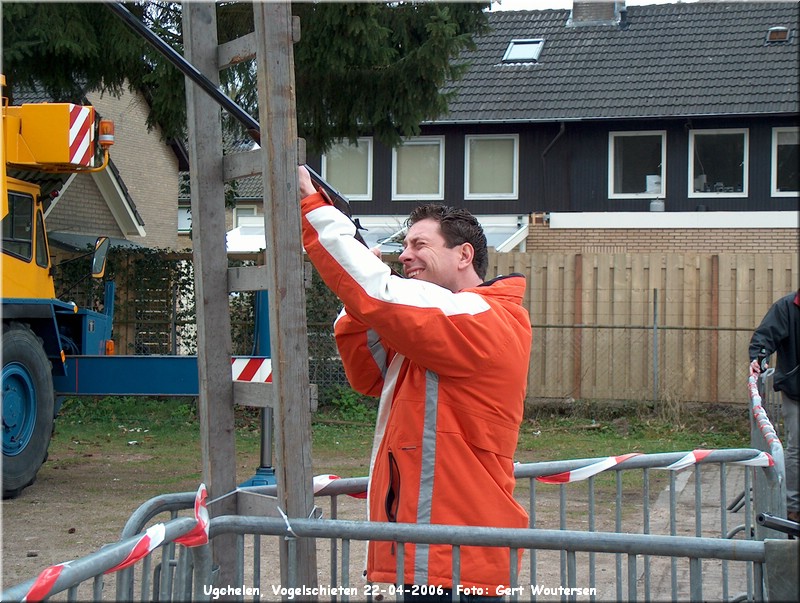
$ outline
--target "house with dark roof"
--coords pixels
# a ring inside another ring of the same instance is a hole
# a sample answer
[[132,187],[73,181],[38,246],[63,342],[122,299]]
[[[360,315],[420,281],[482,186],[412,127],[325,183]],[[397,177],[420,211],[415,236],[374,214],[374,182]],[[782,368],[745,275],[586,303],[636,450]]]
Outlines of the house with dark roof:
[[445,89],[453,95],[448,114],[421,125],[421,133],[393,150],[368,137],[335,147],[323,157],[309,157],[309,164],[351,199],[354,214],[370,229],[364,236],[372,242],[389,236],[414,206],[430,200],[470,209],[486,226],[490,244],[500,250],[609,251],[631,252],[654,251],[797,251],[800,190],[798,143],[798,21],[800,6],[797,2],[698,2],[625,7],[624,1],[575,1],[571,9],[489,13],[490,32],[476,39],[476,48],[460,58],[470,66],[464,78]]

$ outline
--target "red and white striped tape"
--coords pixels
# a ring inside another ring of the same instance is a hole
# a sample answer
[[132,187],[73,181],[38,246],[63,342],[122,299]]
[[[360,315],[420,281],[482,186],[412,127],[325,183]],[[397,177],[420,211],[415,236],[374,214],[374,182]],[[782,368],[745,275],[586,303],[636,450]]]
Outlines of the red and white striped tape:
[[206,504],[207,496],[207,490],[205,484],[201,484],[195,498],[194,509],[197,525],[189,532],[183,536],[174,541],[188,547],[200,546],[209,543],[209,526],[210,520]]
[[[560,484],[581,481],[613,467],[632,457],[639,455],[639,453],[632,453],[624,455],[608,457],[598,462],[573,470],[547,476],[536,477],[537,481],[550,484]],[[699,449],[688,453],[677,461],[665,467],[658,468],[676,471],[700,462],[714,451]],[[774,461],[770,454],[762,451],[752,458],[738,461],[729,461],[734,464],[765,467],[774,465]]]
[[[699,449],[690,452],[680,459],[663,469],[672,470],[679,470],[687,467],[702,461],[714,451]],[[762,451],[757,455],[752,458],[738,461],[731,461],[732,464],[737,464],[749,466],[774,466],[774,459],[767,453]]]
[[272,382],[271,358],[231,358],[233,380],[237,381],[256,382]]
[[154,550],[164,541],[166,529],[164,523],[160,523],[154,525],[147,529],[145,533],[141,535],[131,551],[121,563],[103,572],[107,574],[115,572],[130,566],[142,559]]
[[76,105],[70,105],[69,153],[70,163],[75,164],[89,166],[93,158],[92,140],[93,112],[91,107]]
[[66,562],[51,566],[43,570],[39,575],[32,586],[27,593],[22,599],[23,602],[36,602],[41,601],[49,594],[56,582],[62,571],[69,562]]
[[581,481],[613,467],[628,459],[638,455],[641,453],[631,453],[619,456],[611,456],[600,461],[575,470],[560,473],[547,476],[542,476],[535,478],[540,482],[552,484],[557,484]]
[[[209,543],[209,516],[206,504],[207,498],[207,490],[205,485],[201,484],[195,497],[194,510],[197,525],[190,531],[174,541],[188,547],[200,546]],[[134,564],[149,554],[164,542],[166,527],[164,523],[159,523],[148,528],[145,533],[140,536],[127,556],[122,562],[104,572],[106,574],[115,572]],[[27,602],[41,601],[49,595],[62,571],[70,562],[65,562],[47,568],[41,572],[22,601]]]

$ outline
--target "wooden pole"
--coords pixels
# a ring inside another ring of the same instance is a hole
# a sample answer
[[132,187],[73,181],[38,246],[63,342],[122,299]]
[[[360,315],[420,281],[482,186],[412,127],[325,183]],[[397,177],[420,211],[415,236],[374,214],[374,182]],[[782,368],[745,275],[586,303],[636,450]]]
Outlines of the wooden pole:
[[[236,465],[232,378],[230,365],[232,348],[228,296],[222,145],[220,110],[216,102],[187,79],[186,85],[188,141],[190,164],[193,249],[196,307],[199,387],[198,410],[201,434],[202,474],[211,499],[218,498],[236,488]],[[183,4],[183,28],[186,58],[214,82],[218,82],[216,8],[213,2],[199,3],[192,2]],[[221,566],[219,584],[236,584],[231,561],[234,557],[234,535],[214,539],[214,560]],[[231,497],[231,508],[220,509],[220,514],[236,514],[235,499]]]
[[[289,519],[309,517],[313,508],[310,400],[305,299],[297,169],[299,164],[294,84],[293,37],[291,6],[288,2],[255,2],[254,6],[259,106],[263,167],[265,231],[267,243],[266,266],[268,288],[273,380],[275,394],[275,461],[279,503]],[[290,546],[287,540],[281,540],[281,580],[284,585],[313,587],[317,585],[315,541],[302,538]]]

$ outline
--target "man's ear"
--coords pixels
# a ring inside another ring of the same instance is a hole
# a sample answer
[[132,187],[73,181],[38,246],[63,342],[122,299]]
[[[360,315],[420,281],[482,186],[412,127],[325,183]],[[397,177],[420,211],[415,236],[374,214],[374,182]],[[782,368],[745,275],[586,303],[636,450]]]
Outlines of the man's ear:
[[474,247],[468,242],[464,242],[461,246],[459,261],[459,268],[466,268],[472,265],[475,253]]

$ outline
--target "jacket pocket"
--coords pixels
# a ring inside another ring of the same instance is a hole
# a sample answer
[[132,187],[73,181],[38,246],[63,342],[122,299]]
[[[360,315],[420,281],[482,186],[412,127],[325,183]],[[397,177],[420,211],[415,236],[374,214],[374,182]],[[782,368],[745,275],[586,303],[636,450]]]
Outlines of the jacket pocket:
[[400,475],[396,460],[392,452],[389,452],[388,456],[389,462],[389,485],[385,501],[385,509],[388,522],[397,522],[397,513],[399,504],[400,488]]

